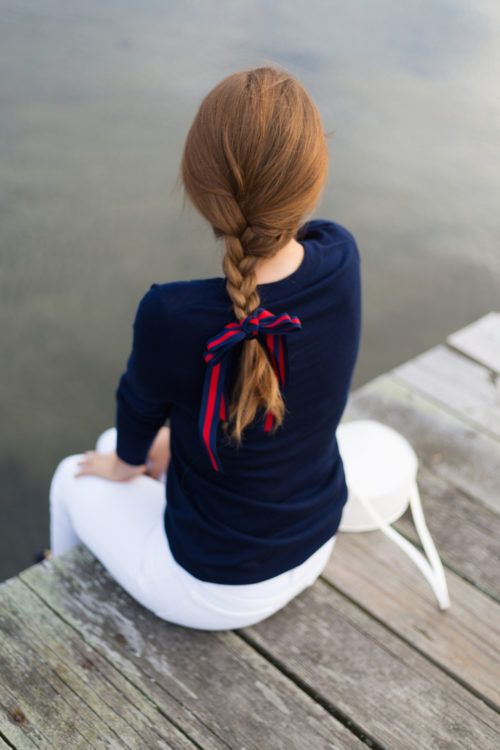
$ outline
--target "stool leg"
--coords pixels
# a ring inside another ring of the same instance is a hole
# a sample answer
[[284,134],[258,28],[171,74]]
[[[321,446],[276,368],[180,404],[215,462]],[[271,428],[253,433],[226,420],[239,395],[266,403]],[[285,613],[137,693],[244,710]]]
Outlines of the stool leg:
[[428,529],[422,509],[418,487],[416,483],[413,483],[410,493],[410,505],[412,516],[417,533],[434,572],[437,590],[436,595],[441,609],[447,609],[450,605],[448,590],[443,567],[440,558]]
[[[356,498],[370,515],[377,523],[382,532],[406,553],[419,569],[427,580],[435,595],[440,609],[447,609],[450,605],[444,574],[438,555],[425,523],[416,484],[412,488],[410,496],[412,515],[415,507],[414,523],[418,519],[417,533],[422,532],[425,540],[424,549],[431,552],[431,558],[434,565],[430,564],[426,556],[404,537],[387,523],[364,497],[362,493],[356,493]],[[351,484],[350,491],[354,490]],[[436,565],[436,557],[438,562]]]

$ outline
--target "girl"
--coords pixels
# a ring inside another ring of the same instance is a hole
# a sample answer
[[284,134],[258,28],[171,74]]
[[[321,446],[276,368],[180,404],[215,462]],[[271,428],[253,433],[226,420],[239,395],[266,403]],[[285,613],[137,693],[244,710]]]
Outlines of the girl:
[[318,110],[299,80],[274,66],[235,72],[216,85],[203,100],[189,130],[182,155],[180,175],[185,193],[224,245],[223,276],[152,284],[139,302],[134,321],[131,352],[116,391],[116,424],[99,437],[95,450],[65,457],[57,467],[50,485],[51,549],[55,557],[82,541],[130,595],[161,618],[183,626],[207,630],[227,630],[254,624],[275,613],[317,579],[329,560],[348,495],[336,433],[347,399],[360,344],[361,324],[360,256],[352,233],[334,221],[308,218],[318,204],[329,171],[327,142]]

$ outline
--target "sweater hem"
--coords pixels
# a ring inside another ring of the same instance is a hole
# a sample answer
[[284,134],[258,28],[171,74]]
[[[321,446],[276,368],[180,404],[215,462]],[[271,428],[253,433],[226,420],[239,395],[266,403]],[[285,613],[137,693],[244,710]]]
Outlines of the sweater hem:
[[336,534],[340,525],[344,503],[342,503],[339,515],[331,525],[325,528],[324,533],[316,539],[313,547],[304,552],[304,548],[300,546],[296,554],[289,557],[286,565],[276,565],[272,567],[263,566],[259,573],[252,574],[241,570],[236,565],[230,569],[230,575],[221,574],[220,570],[213,574],[207,572],[207,567],[201,568],[191,564],[180,555],[168,535],[166,520],[166,512],[164,518],[164,525],[166,540],[173,558],[186,572],[198,580],[203,582],[227,585],[245,585],[264,582],[296,568],[308,559]]

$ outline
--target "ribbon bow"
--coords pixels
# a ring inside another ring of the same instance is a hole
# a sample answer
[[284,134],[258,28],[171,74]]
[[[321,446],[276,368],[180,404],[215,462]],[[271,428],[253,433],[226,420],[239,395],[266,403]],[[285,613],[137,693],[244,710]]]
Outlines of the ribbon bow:
[[[287,313],[276,315],[262,307],[258,307],[255,311],[238,322],[230,322],[216,335],[208,340],[203,356],[207,366],[204,383],[198,425],[199,433],[208,453],[214,470],[223,472],[222,466],[216,450],[217,431],[219,420],[227,419],[226,402],[224,391],[228,354],[234,346],[242,340],[257,337],[263,343],[281,387],[286,384],[288,377],[288,352],[286,334],[302,328],[300,319]],[[264,431],[269,432],[273,423],[274,415],[267,411],[264,422]]]

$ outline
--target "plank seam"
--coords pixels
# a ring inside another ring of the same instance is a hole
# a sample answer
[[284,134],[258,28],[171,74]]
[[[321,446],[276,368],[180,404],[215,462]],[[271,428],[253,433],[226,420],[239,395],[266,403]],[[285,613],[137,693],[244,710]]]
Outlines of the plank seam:
[[[19,579],[46,607],[77,634],[87,646],[97,653],[104,660],[108,663],[113,670],[119,671],[115,665],[107,656],[104,652],[98,649],[85,638],[84,634],[73,625],[70,621],[65,618],[44,599],[20,574]],[[138,685],[134,682],[123,672],[119,672],[122,677],[139,692],[147,700],[153,705],[164,718],[198,750],[207,750],[204,746],[200,745],[198,741],[191,737],[183,727],[178,724],[176,720],[166,714],[160,705],[147,693]],[[200,718],[196,714],[196,718],[214,738],[221,742],[230,750],[232,749]],[[172,699],[178,702],[178,700],[173,696],[162,686],[160,686]],[[183,705],[184,710],[192,712]],[[140,668],[139,671],[147,677],[147,676]]]
[[447,414],[455,418],[459,419],[466,428],[473,429],[478,433],[484,435],[500,444],[500,436],[475,420],[469,418],[462,413],[454,409],[438,398],[429,394],[430,393],[411,382],[406,380],[403,375],[399,374],[395,370],[391,370],[387,374],[388,379],[392,379],[398,385],[405,388],[410,394],[415,393],[420,397],[437,407]]
[[444,665],[440,664],[437,660],[410,641],[400,633],[358,601],[354,599],[336,586],[332,581],[321,574],[319,577],[324,583],[341,596],[378,623],[417,653],[424,657],[430,663],[451,678],[469,692],[484,703],[497,714],[500,714],[500,706],[470,685]]
[[[86,699],[75,690],[64,678],[60,673],[52,670],[68,689],[78,697],[87,707],[92,712],[96,715],[117,738],[123,744],[123,739],[103,717],[90,705]],[[139,736],[138,732],[133,723],[128,720],[127,717],[117,712],[113,706],[105,700],[105,696],[101,696],[94,688],[93,686],[87,683],[85,687],[100,701],[119,719]],[[119,692],[125,702],[133,705],[136,709],[140,710],[139,706],[130,698],[122,693],[113,680],[108,677],[100,668],[96,668],[95,672],[106,685],[110,685]],[[64,665],[76,678],[81,680],[81,677],[71,664],[48,644],[45,645],[48,651],[59,658]],[[88,645],[78,632],[79,640],[102,658],[100,653],[93,647]],[[161,740],[166,739],[152,726],[153,733]],[[26,626],[27,630],[35,637],[36,634],[28,622]],[[125,679],[123,674],[112,665],[112,670]],[[52,613],[54,612],[43,602],[44,606]],[[31,589],[22,581],[23,585],[31,592]],[[154,702],[150,700],[151,705],[156,708]],[[64,623],[63,617],[56,616]],[[109,664],[107,660],[102,660]]]
[[[51,667],[49,670],[49,675],[41,675],[44,684],[55,689],[55,686],[51,678],[54,677],[65,684],[58,673]],[[91,742],[83,731],[79,726],[73,725],[74,731],[86,742],[88,747],[97,750],[97,746]],[[74,707],[63,693],[57,692],[57,695],[61,702],[65,704],[71,711],[75,711]],[[18,656],[18,648],[12,646],[7,640],[5,646],[12,657],[17,660]],[[47,729],[42,729],[31,722],[31,724],[35,726],[40,735],[43,736],[49,743],[53,740],[46,734]],[[74,690],[70,688],[70,691],[74,694]]]
[[[440,557],[443,567],[452,573],[497,604],[500,604],[500,599],[495,592],[485,588],[481,585],[469,577],[462,571],[454,567],[447,559],[440,550]],[[415,537],[410,536],[407,531],[398,524],[399,519],[392,524],[395,528],[405,539],[418,548],[421,553],[426,554],[415,531]],[[443,478],[438,475],[434,475],[441,479]],[[470,499],[477,501],[477,498]],[[465,491],[463,494],[468,495]],[[454,485],[449,485],[454,488]]]
[[[422,554],[426,553],[417,534],[409,506],[401,517],[391,524],[405,539],[416,547]],[[449,562],[444,554],[441,550],[439,553],[443,567],[477,590],[497,604],[500,604],[500,597],[493,591],[486,588]],[[447,485],[450,490],[458,490],[473,503],[480,503],[485,510],[491,511],[491,508],[483,503],[480,499],[470,494],[467,490],[452,483],[451,480],[437,473],[433,470],[433,466],[425,461],[420,460],[421,465],[427,470],[430,475]],[[414,536],[410,535],[406,529],[406,525],[401,524],[402,519],[407,516],[409,521],[413,524]],[[373,529],[380,532],[382,533],[380,529]]]
[[238,636],[264,658],[282,674],[323,708],[348,730],[365,744],[375,750],[390,750],[386,746],[381,744],[377,739],[369,734],[356,722],[352,719],[343,711],[333,704],[312,687],[304,680],[291,670],[279,659],[264,647],[259,644],[243,629],[235,629],[234,632]]
[[[119,743],[123,743],[124,749],[132,750],[131,746],[124,741],[124,740],[108,722],[104,720],[82,695],[79,694],[59,673],[52,669],[53,672],[57,677],[66,687],[70,691],[85,705],[90,712],[104,723],[108,731],[112,733],[115,736]],[[70,667],[70,671],[78,676],[74,671]],[[92,692],[96,693],[92,689]]]
[[[50,746],[50,740],[40,728],[32,722],[30,722],[32,727],[33,725],[38,736],[35,741],[31,736],[29,738],[30,740],[36,748],[43,747],[48,743]],[[19,706],[19,702],[16,694],[12,690],[9,685],[6,688],[4,684],[3,688],[7,690],[9,695],[13,696],[16,706]],[[44,741],[45,744],[40,745],[39,743],[40,739]],[[9,718],[12,722],[12,720],[9,714]],[[19,750],[23,750],[21,747]]]
[[17,750],[15,745],[13,745],[9,739],[4,734],[0,729],[0,739],[2,739],[9,748],[12,748],[12,750]]
[[449,349],[458,354],[459,354],[466,359],[480,366],[486,370],[489,374],[494,384],[496,384],[499,376],[499,373],[493,368],[483,362],[485,361],[478,360],[472,355],[464,351],[447,339],[445,344]]

